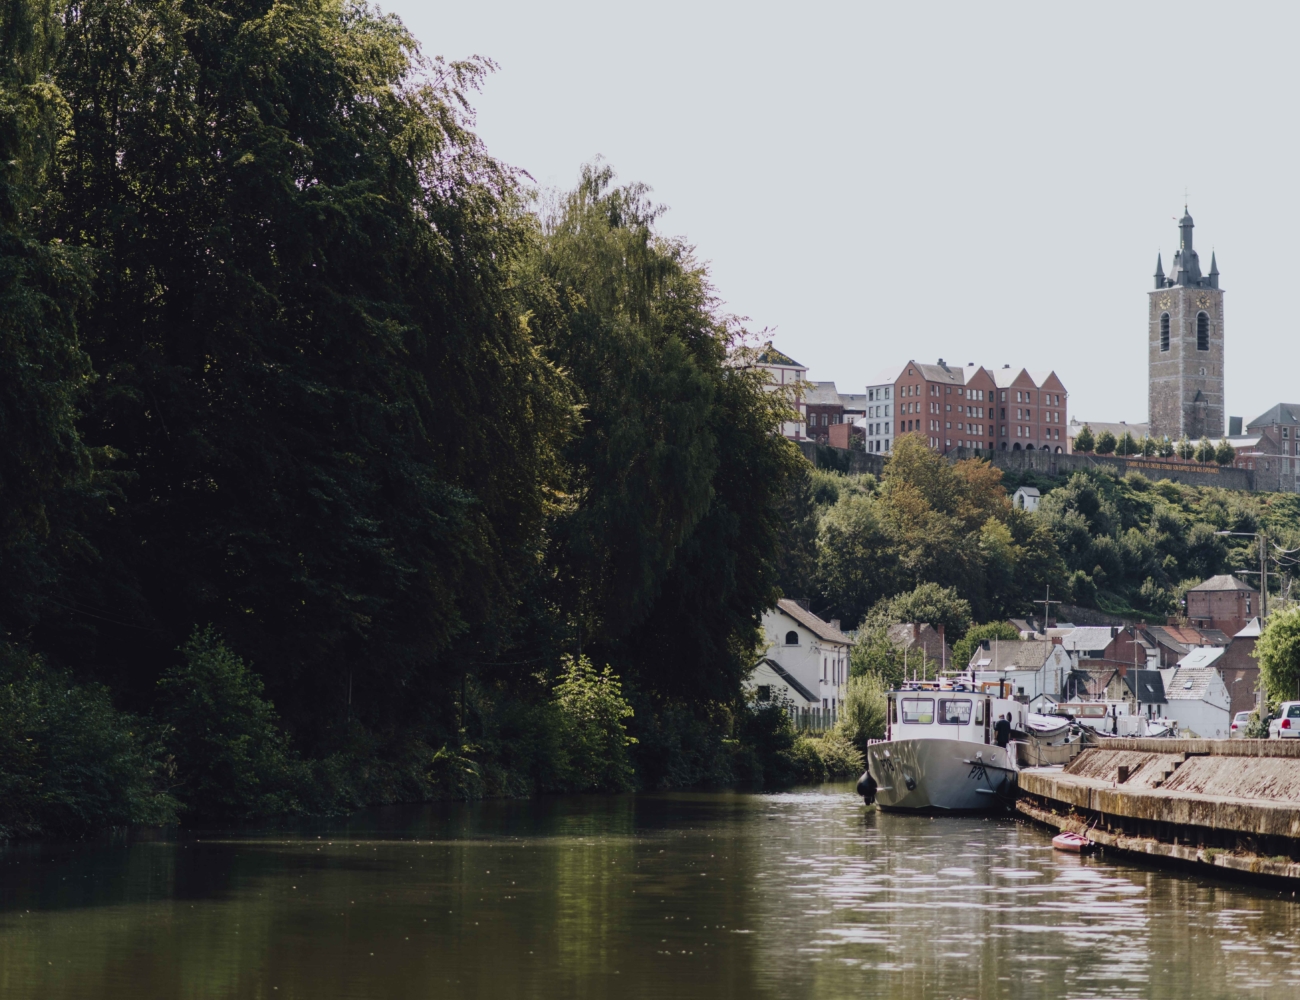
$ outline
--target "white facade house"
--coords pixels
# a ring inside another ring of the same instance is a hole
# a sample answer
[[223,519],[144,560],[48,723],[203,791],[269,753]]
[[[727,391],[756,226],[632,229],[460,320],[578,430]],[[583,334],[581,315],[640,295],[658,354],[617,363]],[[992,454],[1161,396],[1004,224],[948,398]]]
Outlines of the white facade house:
[[882,454],[890,453],[894,436],[892,432],[894,411],[894,384],[901,368],[896,370],[880,372],[877,376],[876,381],[866,387],[865,412],[862,419],[866,430],[866,448],[868,452]]
[[783,695],[791,700],[796,708],[808,708],[824,714],[838,714],[842,706],[849,672],[849,656],[853,640],[840,631],[838,621],[824,621],[795,600],[783,599],[763,615],[763,626],[768,648],[746,683],[760,701]]
[[1194,738],[1225,739],[1229,737],[1231,717],[1229,692],[1216,666],[1224,653],[1223,647],[1199,647],[1187,654],[1176,667],[1160,671],[1163,678],[1169,718],[1175,720],[1175,728],[1181,733],[1188,733]]
[[767,372],[770,378],[769,391],[785,392],[792,407],[798,414],[798,420],[782,422],[782,435],[793,440],[807,440],[807,407],[804,395],[806,390],[807,368],[775,348],[770,341],[756,354],[755,366]]
[[1041,499],[1040,491],[1036,487],[1022,486],[1015,491],[1012,497],[1013,506],[1031,512],[1037,510]]
[[1059,699],[1072,666],[1070,657],[1059,642],[1029,639],[1025,640],[984,640],[975,650],[968,666],[974,671],[976,682],[982,684],[1006,682],[1008,696],[1032,705],[1044,703],[1044,699]]

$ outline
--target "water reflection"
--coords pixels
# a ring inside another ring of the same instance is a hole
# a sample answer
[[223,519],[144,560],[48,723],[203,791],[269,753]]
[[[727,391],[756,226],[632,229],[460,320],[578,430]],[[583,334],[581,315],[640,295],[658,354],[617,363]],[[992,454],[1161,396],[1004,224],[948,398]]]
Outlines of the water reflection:
[[0,997],[369,997],[903,997],[1142,997],[1241,996],[1296,985],[1297,907],[1292,897],[1054,852],[1042,831],[1002,821],[903,817],[865,811],[848,787],[781,795],[703,794],[558,799],[377,811],[332,828],[52,851],[26,848],[0,854]]

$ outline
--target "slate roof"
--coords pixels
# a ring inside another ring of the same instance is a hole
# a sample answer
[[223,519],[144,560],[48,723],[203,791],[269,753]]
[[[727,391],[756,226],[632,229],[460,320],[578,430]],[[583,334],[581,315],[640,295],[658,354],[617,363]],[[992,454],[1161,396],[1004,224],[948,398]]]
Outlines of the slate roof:
[[846,410],[859,411],[865,411],[867,404],[868,406],[866,393],[857,394],[849,393],[839,393],[839,400]]
[[1136,699],[1143,703],[1163,703],[1167,702],[1166,691],[1160,671],[1140,669],[1136,671],[1130,670],[1126,672],[1123,679],[1126,687],[1133,692]]
[[1213,679],[1217,675],[1217,671],[1211,667],[1193,667],[1179,666],[1173,671],[1166,689],[1167,701],[1182,700],[1203,700]]
[[852,645],[852,640],[840,630],[804,608],[798,603],[792,599],[784,598],[778,601],[777,608],[807,628],[820,638],[830,642],[847,645]]
[[906,367],[911,367],[917,370],[921,376],[928,381],[939,382],[944,382],[956,385],[964,385],[965,379],[965,369],[959,366],[951,366],[944,364],[924,364],[912,362],[902,370],[906,373]]
[[995,643],[991,641],[987,650],[981,645],[976,647],[969,665],[984,670],[1040,669],[1051,654],[1054,645],[1051,641],[1035,640],[1000,640]]
[[762,364],[770,364],[802,368],[806,368],[785,354],[774,348],[773,344],[769,340],[760,351],[758,357],[758,362]]
[[1291,404],[1279,403],[1274,406],[1247,424],[1247,430],[1276,424],[1289,425],[1296,425],[1300,420],[1297,416],[1300,412],[1300,404]]
[[1224,655],[1225,651],[1223,647],[1206,648],[1200,647],[1189,652],[1178,664],[1178,668],[1197,668],[1210,667]]
[[1027,496],[1031,496],[1038,497],[1042,495],[1037,488],[1030,486],[1021,486],[1016,491],[1017,494],[1023,494]]
[[1255,588],[1239,580],[1234,575],[1226,574],[1214,576],[1190,590],[1198,592],[1212,592],[1235,591],[1255,592]]
[[811,692],[796,678],[775,661],[769,658],[763,658],[754,667],[766,664],[784,681],[788,684],[802,697],[809,702],[820,702],[820,699]]
[[877,372],[876,377],[876,381],[870,382],[867,385],[872,388],[891,386],[896,382],[900,373],[906,369],[906,365],[901,365],[890,369]]
[[1062,644],[1067,650],[1082,651],[1104,651],[1109,645],[1113,639],[1112,628],[1108,626],[1079,626],[1063,637]]
[[1227,645],[1230,640],[1226,633],[1216,629],[1201,629],[1188,626],[1149,626],[1145,631],[1158,643],[1181,653],[1185,653],[1198,646],[1207,645]]
[[804,403],[811,405],[839,405],[841,401],[835,382],[813,381],[807,381],[804,393]]
[[1234,638],[1257,638],[1261,635],[1262,629],[1260,618],[1258,616],[1251,619],[1239,632],[1235,634]]

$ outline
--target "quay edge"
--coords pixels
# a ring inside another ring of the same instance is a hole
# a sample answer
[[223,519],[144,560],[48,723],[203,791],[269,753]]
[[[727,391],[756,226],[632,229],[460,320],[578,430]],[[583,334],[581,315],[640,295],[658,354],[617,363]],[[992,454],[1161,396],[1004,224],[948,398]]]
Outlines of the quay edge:
[[1020,772],[1017,811],[1034,822],[1077,833],[1105,847],[1166,861],[1205,867],[1220,876],[1249,875],[1281,879],[1291,886],[1300,881],[1300,741],[1241,740],[1231,741],[1150,739],[1114,739],[1084,751],[1063,768],[1028,768]]

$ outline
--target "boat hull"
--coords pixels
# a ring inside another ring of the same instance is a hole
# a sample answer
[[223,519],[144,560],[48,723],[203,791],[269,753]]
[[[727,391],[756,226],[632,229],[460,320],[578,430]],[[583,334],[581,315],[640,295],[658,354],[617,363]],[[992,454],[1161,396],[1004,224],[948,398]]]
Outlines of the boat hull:
[[1017,771],[1014,758],[1006,748],[974,742],[944,739],[910,739],[873,744],[868,749],[868,771],[876,783],[875,801],[883,809],[893,811],[936,812],[980,812],[1005,810],[1014,795]]

